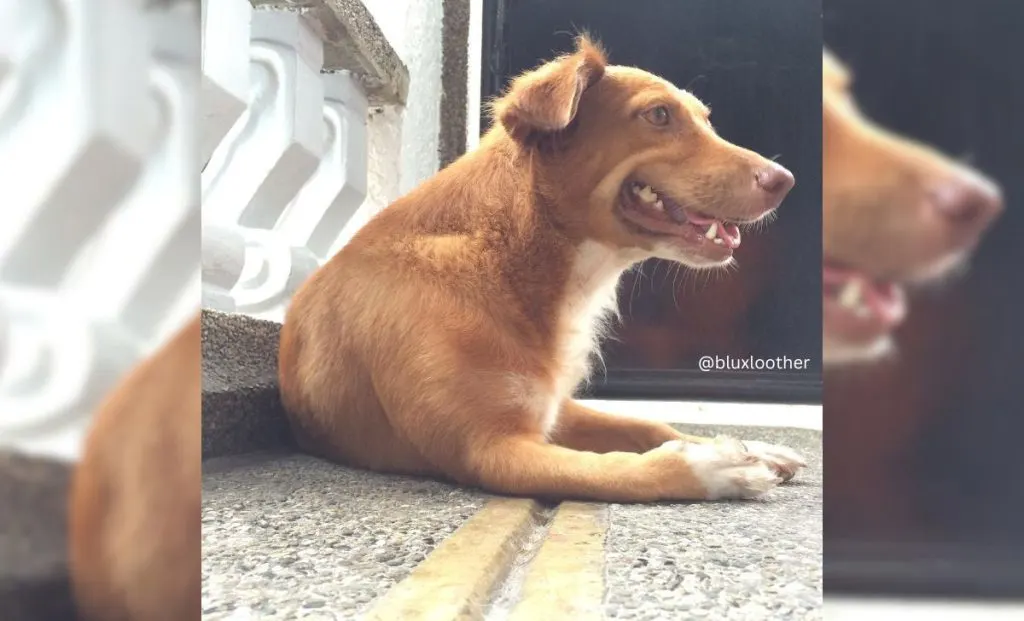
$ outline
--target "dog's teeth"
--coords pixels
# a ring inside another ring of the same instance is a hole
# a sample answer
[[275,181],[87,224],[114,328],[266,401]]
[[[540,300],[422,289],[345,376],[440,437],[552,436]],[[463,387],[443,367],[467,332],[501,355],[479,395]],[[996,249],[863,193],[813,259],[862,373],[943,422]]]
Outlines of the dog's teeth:
[[635,195],[639,195],[641,191],[641,189],[639,185],[633,185],[632,188],[632,193]]
[[653,203],[659,199],[657,195],[650,186],[644,186],[639,192],[639,196],[644,202],[649,203]]
[[706,238],[713,240],[716,240],[718,229],[718,222],[713,222],[707,230],[705,234]]
[[852,310],[861,307],[862,285],[860,280],[854,279],[849,281],[845,284],[838,297],[839,304],[844,307]]
[[654,207],[659,210],[664,210],[664,203],[660,200],[656,200],[653,204]]
[[866,306],[862,305],[859,305],[853,308],[853,314],[859,318],[866,318],[870,316],[870,310]]
[[721,245],[724,243],[723,239],[719,238],[714,238],[713,241],[716,245]]
[[737,246],[740,245],[741,241],[741,237],[740,233],[738,229],[736,229],[735,238],[735,243]]

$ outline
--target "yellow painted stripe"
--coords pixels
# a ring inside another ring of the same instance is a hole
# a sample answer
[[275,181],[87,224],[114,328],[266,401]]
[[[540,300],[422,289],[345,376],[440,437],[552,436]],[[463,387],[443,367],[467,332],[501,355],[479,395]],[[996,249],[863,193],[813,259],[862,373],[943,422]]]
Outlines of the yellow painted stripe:
[[535,501],[523,499],[501,498],[490,501],[451,536],[443,542],[404,580],[391,589],[369,612],[365,618],[369,621],[463,621],[481,619],[492,591],[506,576],[517,548],[532,525],[539,507]]
[[546,619],[565,619],[575,621],[603,620],[602,604],[604,589],[604,544],[606,533],[606,524],[602,505],[567,502],[561,505],[551,523],[547,537],[529,568],[518,604],[514,606],[509,621],[540,621]]

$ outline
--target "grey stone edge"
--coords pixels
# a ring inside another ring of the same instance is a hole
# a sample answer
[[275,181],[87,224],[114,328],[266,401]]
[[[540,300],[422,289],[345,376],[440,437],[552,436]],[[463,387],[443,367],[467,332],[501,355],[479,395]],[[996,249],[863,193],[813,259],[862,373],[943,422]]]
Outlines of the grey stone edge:
[[237,314],[229,314],[203,309],[202,314],[202,442],[203,459],[270,450],[296,450],[280,399],[277,381],[277,354],[280,324]]
[[0,619],[7,621],[72,621],[76,619],[68,575],[67,530],[67,494],[72,468],[66,463],[0,450]]
[[409,72],[361,0],[250,0],[255,9],[300,10],[308,22],[324,41],[324,72],[350,71],[365,89],[370,105],[405,105],[409,87]]

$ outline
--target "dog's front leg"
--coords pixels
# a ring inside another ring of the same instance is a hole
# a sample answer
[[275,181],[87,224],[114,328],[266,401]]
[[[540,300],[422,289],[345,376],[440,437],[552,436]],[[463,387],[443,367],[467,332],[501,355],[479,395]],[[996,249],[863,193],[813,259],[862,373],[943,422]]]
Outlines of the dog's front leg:
[[[661,446],[666,442],[674,440],[692,444],[707,444],[715,442],[719,439],[683,434],[663,423],[603,413],[586,407],[572,400],[563,401],[556,426],[551,435],[551,442],[571,449],[601,453],[622,451],[643,453]],[[768,465],[785,481],[791,480],[806,463],[797,453],[788,448],[757,441],[745,441],[745,450],[756,456]]]
[[562,404],[556,426],[551,435],[551,442],[571,449],[601,453],[620,451],[642,453],[660,446],[666,442],[676,440],[693,443],[710,443],[710,438],[684,435],[666,424],[596,411],[570,399],[566,399]]
[[669,500],[696,500],[758,497],[782,481],[765,462],[744,451],[742,444],[735,441],[723,441],[706,444],[691,444],[676,440],[644,453],[624,452],[599,453],[574,450],[551,444],[531,433],[493,437],[481,443],[468,455],[460,481],[475,484],[490,492],[555,499],[575,499],[627,503]]

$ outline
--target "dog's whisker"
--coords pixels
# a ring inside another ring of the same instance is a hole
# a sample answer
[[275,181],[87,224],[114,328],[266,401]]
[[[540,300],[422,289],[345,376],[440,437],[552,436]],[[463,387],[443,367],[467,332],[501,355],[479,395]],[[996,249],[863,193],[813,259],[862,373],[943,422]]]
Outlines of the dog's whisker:
[[687,91],[691,91],[691,88],[700,81],[706,79],[706,75],[700,74],[689,81],[683,90]]
[[677,263],[676,268],[673,275],[672,286],[671,286],[674,309],[678,312],[680,309],[678,302],[677,293],[677,281],[682,265]]

